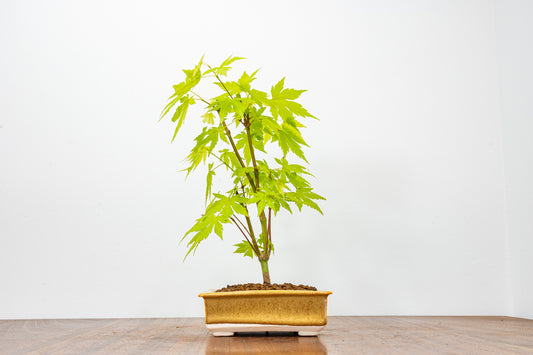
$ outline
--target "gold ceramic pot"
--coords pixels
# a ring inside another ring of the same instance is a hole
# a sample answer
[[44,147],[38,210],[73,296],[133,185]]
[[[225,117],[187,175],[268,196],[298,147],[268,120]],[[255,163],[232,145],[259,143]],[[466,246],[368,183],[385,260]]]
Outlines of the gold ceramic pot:
[[215,336],[230,336],[235,332],[260,331],[295,331],[302,335],[315,335],[327,325],[327,296],[332,293],[327,291],[273,290],[258,290],[256,291],[242,291],[203,293],[198,296],[204,298],[207,328],[212,331]]

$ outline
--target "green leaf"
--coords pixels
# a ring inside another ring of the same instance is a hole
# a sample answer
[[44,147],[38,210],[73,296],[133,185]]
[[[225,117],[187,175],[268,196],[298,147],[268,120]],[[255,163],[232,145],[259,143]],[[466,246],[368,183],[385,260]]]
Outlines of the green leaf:
[[212,73],[216,73],[214,74],[225,76],[230,69],[229,65],[238,60],[241,60],[246,58],[240,57],[236,57],[230,56],[218,67],[211,68],[205,72],[204,72],[203,76]]
[[219,127],[212,127],[210,128],[204,127],[201,133],[195,138],[196,144],[191,151],[187,158],[187,159],[191,164],[187,169],[189,173],[194,170],[198,167],[200,163],[205,162],[210,153],[214,150],[217,144],[219,136]]
[[271,113],[275,119],[279,116],[284,117],[296,116],[317,118],[312,115],[300,104],[294,101],[296,99],[307,90],[283,89],[284,83],[284,78],[271,88],[271,99],[264,102],[265,104],[269,106]]
[[250,75],[247,74],[245,70],[238,81],[238,84],[243,91],[249,92],[251,88],[250,83],[255,80],[255,75],[258,71],[259,69]]
[[218,207],[221,211],[221,215],[228,218],[235,213],[241,214],[245,216],[249,216],[246,210],[240,203],[242,202],[241,197],[237,196],[228,197],[221,194],[215,193],[214,195],[218,200],[221,205]]
[[320,200],[325,200],[327,199],[318,194],[314,193],[310,190],[307,193],[306,191],[306,196],[311,199]]
[[323,213],[319,206],[315,202],[308,198],[303,197],[302,199],[302,203],[318,211],[319,213],[323,215]]
[[238,150],[240,150],[247,145],[247,136],[245,132],[243,131],[234,136],[234,140],[236,141],[236,146]]
[[242,118],[245,110],[245,106],[241,100],[237,99],[234,99],[232,103],[234,114],[235,118],[239,119]]
[[292,125],[296,122],[293,120],[292,121],[288,119],[282,124],[282,128],[285,133],[291,136],[292,139],[298,143],[307,146],[309,145],[304,141],[298,128],[294,125]]
[[298,99],[301,94],[307,91],[308,90],[301,90],[289,89],[285,89],[276,96],[276,99],[283,99],[290,100],[294,100]]
[[204,119],[201,121],[207,124],[214,124],[215,116],[213,113],[214,112],[208,111],[210,112],[206,112],[204,115],[200,116]]
[[178,101],[187,94],[200,82],[201,78],[201,68],[203,56],[200,61],[194,69],[190,70],[183,70],[186,75],[186,79],[185,81],[175,85],[173,85],[174,90],[174,94],[168,99],[172,101],[170,101],[161,112],[160,121]]
[[197,80],[199,81],[202,76],[201,69],[202,63],[203,65],[203,60],[204,56],[202,56],[198,64],[191,70],[183,70],[183,71],[186,75],[186,82],[189,81],[193,81]]
[[290,192],[286,194],[288,200],[295,203],[300,210],[304,205],[312,208],[316,210],[320,213],[323,214],[319,206],[313,200],[319,199],[321,200],[325,200],[325,198],[317,194],[312,192],[312,188],[308,187],[304,188],[297,188],[295,192]]
[[221,222],[217,221],[214,226],[214,230],[216,234],[221,238],[219,239],[223,239],[223,226]]
[[250,93],[250,96],[254,102],[260,105],[268,102],[267,96],[268,96],[266,92],[264,92],[254,89],[252,89]]
[[173,87],[175,91],[171,98],[174,97],[180,98],[184,96],[185,95],[200,82],[200,79],[192,79],[194,80],[182,82],[173,86]]
[[306,180],[301,176],[295,173],[287,173],[286,175],[292,185],[296,188],[308,188],[310,185],[308,181]]
[[282,150],[284,154],[287,154],[290,149],[293,153],[297,156],[303,160],[307,162],[307,161],[298,141],[295,140],[295,137],[289,134],[285,130],[280,130],[277,137],[279,146]]
[[311,114],[300,104],[296,102],[292,101],[285,101],[283,103],[288,111],[295,115],[296,116],[305,117],[309,117],[317,119],[317,117],[316,117]]
[[233,169],[239,168],[240,166],[239,162],[234,152],[227,149],[224,149],[219,151],[221,160],[227,165],[231,167]]
[[174,122],[178,122],[174,132],[173,138],[172,138],[171,142],[173,142],[179,130],[183,123],[187,113],[188,108],[190,104],[194,104],[195,102],[193,98],[188,96],[186,96],[180,99],[182,103],[176,110],[172,118],[173,123]]
[[264,127],[273,135],[279,130],[281,130],[281,126],[278,124],[276,120],[271,117],[267,116],[261,116],[260,119],[263,127]]
[[277,199],[271,198],[270,197],[266,199],[266,203],[269,208],[270,208],[276,213],[279,211],[280,207],[280,203]]
[[192,235],[187,245],[189,249],[184,259],[192,252],[193,254],[203,240],[207,239],[213,231],[222,239],[223,223],[228,223],[229,218],[223,211],[229,208],[231,215],[231,208],[227,205],[232,203],[228,197],[218,194],[214,194],[217,199],[212,201],[207,207],[203,216],[196,220],[196,222],[185,234],[180,241],[181,243],[187,236]]
[[186,233],[182,240],[190,234],[196,232],[191,238],[187,246],[189,247],[188,251],[185,256],[184,261],[191,252],[194,254],[200,243],[208,237],[211,233],[213,229],[213,224],[209,223],[208,219],[205,216],[199,219],[198,219],[196,224]]
[[162,111],[159,121],[166,115],[169,111],[180,99],[180,97],[174,97],[176,98],[172,98],[168,104],[165,107]]
[[283,90],[285,77],[284,79],[283,77],[276,85],[271,88],[271,98],[274,100],[294,100],[298,98],[302,93],[306,91],[307,90],[303,90],[287,89]]
[[247,256],[251,258],[255,257],[254,256],[254,252],[252,248],[248,242],[244,240],[242,242],[234,245],[234,246],[238,248],[233,252],[236,254],[242,254],[246,257]]
[[234,57],[230,56],[219,66],[222,67],[226,67],[230,65],[234,62],[238,60],[242,60],[247,58],[241,57]]
[[292,211],[289,204],[284,200],[282,199],[280,199],[279,202],[281,205],[281,206],[292,214]]
[[277,97],[281,92],[284,86],[284,83],[285,77],[284,77],[274,86],[271,89],[271,96],[273,99]]
[[232,68],[229,67],[221,67],[217,68],[217,73],[222,76],[226,76],[228,71]]
[[232,209],[237,213],[248,217],[248,213],[246,209],[240,203],[234,202],[232,204]]
[[263,139],[254,139],[253,138],[252,143],[255,149],[260,151],[264,153],[268,153],[265,150],[264,143]]
[[247,167],[243,168],[238,165],[234,170],[234,176],[240,178],[245,178],[247,173],[249,174],[253,173],[253,167]]
[[210,165],[209,163],[208,171],[206,179],[207,180],[206,191],[205,203],[207,203],[208,200],[211,193],[212,181],[214,174],[215,176],[215,172],[216,171],[212,170],[213,164],[212,162]]
[[267,200],[265,199],[263,199],[259,201],[257,205],[258,213],[259,216],[264,210],[266,206],[267,202]]
[[277,138],[279,147],[280,147],[284,155],[285,156],[289,151],[289,146],[287,142],[287,135],[285,134],[280,130],[278,133]]
[[218,111],[218,113],[221,119],[225,119],[228,114],[232,111],[233,107],[233,103],[231,98],[225,94],[220,96],[219,96],[216,100],[212,105],[214,109],[214,110]]

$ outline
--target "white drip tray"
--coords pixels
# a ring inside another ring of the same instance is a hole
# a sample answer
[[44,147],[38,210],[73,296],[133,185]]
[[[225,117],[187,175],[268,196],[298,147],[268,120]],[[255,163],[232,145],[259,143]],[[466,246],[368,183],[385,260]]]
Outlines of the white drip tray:
[[227,323],[218,323],[216,324],[206,324],[206,327],[212,332],[214,336],[233,336],[237,332],[297,332],[299,336],[317,336],[318,334],[325,326],[305,326],[285,325],[263,324],[249,324]]

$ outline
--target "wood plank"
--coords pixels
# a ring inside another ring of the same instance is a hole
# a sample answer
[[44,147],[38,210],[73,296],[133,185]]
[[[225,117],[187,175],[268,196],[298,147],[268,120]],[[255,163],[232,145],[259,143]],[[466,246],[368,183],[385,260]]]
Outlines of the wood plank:
[[0,354],[238,354],[425,354],[429,353],[448,354],[533,354],[533,320],[507,317],[439,317],[397,316],[355,317],[329,317],[327,326],[318,337],[299,337],[289,333],[274,334],[256,333],[245,334],[233,337],[214,337],[205,329],[203,318],[118,319],[57,320],[0,320]]

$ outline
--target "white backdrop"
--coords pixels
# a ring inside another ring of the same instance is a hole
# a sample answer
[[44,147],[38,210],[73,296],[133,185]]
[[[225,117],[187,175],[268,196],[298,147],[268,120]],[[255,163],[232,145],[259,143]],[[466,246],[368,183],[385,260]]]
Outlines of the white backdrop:
[[197,294],[229,283],[260,282],[260,264],[232,253],[232,245],[241,239],[236,231],[227,232],[224,242],[215,237],[199,247],[197,255],[182,263],[185,247],[176,243],[203,209],[204,179],[200,174],[184,182],[183,159],[191,146],[198,117],[191,116],[174,145],[169,142],[174,128],[168,121],[156,122],[174,83],[182,81],[181,69],[193,66],[204,52],[209,63],[216,63],[231,54],[249,58],[235,69],[261,69],[258,84],[265,90],[285,75],[287,86],[308,89],[302,103],[322,121],[310,122],[304,133],[313,149],[307,151],[317,191],[329,199],[322,204],[325,217],[308,210],[291,218],[281,214],[272,224],[276,253],[270,261],[273,281],[311,284],[334,292],[329,302],[330,315],[434,314],[447,315],[514,315],[511,253],[506,231],[499,51],[496,41],[494,3],[490,1],[279,1],[261,2],[239,1],[53,1],[4,1],[0,3],[0,213],[0,318],[143,317],[203,316],[203,305]]
[[501,0],[496,3],[495,11],[498,15],[496,20],[498,51],[500,62],[501,93],[506,183],[506,207],[507,233],[509,244],[509,256],[511,263],[511,279],[513,309],[515,315],[533,319],[533,284],[532,280],[533,260],[533,143],[532,135],[533,129],[533,69],[530,65],[533,61],[533,49],[531,45],[531,39],[533,35],[533,24],[530,19],[533,12],[533,2],[525,0]]

